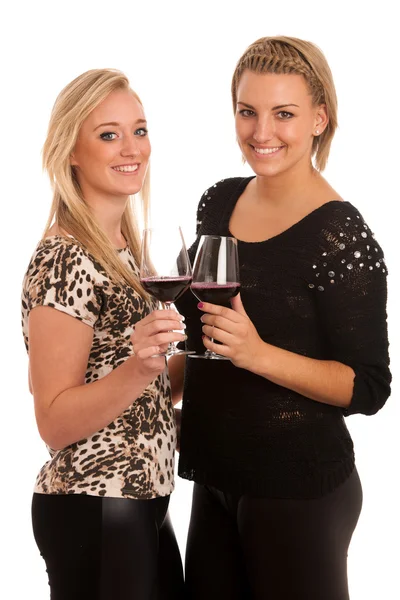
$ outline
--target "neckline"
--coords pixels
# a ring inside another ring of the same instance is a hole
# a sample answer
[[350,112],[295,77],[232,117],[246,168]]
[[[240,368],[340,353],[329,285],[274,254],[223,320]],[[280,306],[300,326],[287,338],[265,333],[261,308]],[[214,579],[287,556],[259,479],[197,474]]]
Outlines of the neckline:
[[[62,235],[60,234],[52,234],[54,235],[47,236],[41,241],[46,242],[47,240],[56,239],[68,240],[72,240],[78,244],[80,245],[80,242],[73,236],[69,234]],[[115,248],[116,251],[120,253],[128,249],[129,247],[128,241],[126,245],[126,246],[122,248]]]
[[250,176],[242,180],[226,205],[224,216],[224,228],[226,231],[228,236],[236,238],[239,245],[256,245],[273,243],[273,242],[289,235],[296,229],[300,227],[310,219],[325,208],[334,204],[349,205],[350,203],[346,201],[336,199],[329,201],[314,209],[288,228],[273,236],[264,240],[256,241],[246,241],[234,236],[230,230],[229,223],[234,209],[238,200],[251,180],[257,176]]

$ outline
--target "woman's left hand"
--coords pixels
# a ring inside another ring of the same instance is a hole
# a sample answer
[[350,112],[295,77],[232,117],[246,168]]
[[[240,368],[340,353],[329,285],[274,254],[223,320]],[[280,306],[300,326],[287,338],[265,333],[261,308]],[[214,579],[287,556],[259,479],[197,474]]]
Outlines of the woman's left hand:
[[[199,307],[205,314],[201,318],[203,324],[202,330],[206,337],[203,338],[203,342],[206,348],[217,353],[225,356],[230,359],[235,366],[253,371],[256,363],[265,348],[265,344],[259,336],[255,327],[248,316],[243,306],[239,293],[231,301],[232,309],[208,303],[204,303]],[[218,340],[221,344],[212,343],[210,339]]]

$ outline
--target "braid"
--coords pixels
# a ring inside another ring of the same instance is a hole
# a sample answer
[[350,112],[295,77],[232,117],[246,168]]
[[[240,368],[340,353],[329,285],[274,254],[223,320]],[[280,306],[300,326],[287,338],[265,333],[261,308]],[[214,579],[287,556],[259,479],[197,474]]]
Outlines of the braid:
[[242,75],[246,69],[256,73],[293,74],[302,75],[307,83],[314,105],[326,104],[329,117],[328,126],[320,136],[314,138],[312,153],[316,155],[316,167],[322,171],[326,164],[332,139],[337,125],[337,100],[331,72],[324,56],[320,50],[312,43],[296,38],[281,36],[261,38],[250,45],[238,62],[233,76],[231,89],[234,112],[236,111],[238,85]]
[[292,46],[273,38],[261,38],[250,46],[239,61],[235,71],[232,91],[235,97],[234,99],[236,104],[236,90],[241,76],[246,68],[257,73],[264,73],[287,74],[293,73],[303,75],[310,89],[314,103],[324,103],[324,90],[313,69],[302,53]]

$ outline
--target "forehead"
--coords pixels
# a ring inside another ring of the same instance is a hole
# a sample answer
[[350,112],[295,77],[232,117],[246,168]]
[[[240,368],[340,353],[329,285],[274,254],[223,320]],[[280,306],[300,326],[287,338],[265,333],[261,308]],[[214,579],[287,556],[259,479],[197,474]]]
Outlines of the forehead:
[[90,125],[95,125],[104,122],[114,122],[125,123],[134,122],[140,119],[145,119],[144,109],[132,91],[125,89],[112,91],[91,113],[85,121]]
[[303,102],[310,98],[309,90],[305,79],[302,75],[293,73],[289,74],[255,73],[246,69],[241,76],[237,90],[237,102],[242,102],[254,105],[266,103],[276,105]]

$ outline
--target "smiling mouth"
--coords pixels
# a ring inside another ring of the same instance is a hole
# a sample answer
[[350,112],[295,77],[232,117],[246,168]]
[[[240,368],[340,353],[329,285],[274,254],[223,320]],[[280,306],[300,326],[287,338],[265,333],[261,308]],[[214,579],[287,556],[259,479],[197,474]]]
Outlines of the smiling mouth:
[[137,171],[139,164],[136,164],[132,165],[124,165],[112,167],[111,168],[117,172],[130,173]]
[[277,153],[280,150],[285,146],[282,145],[277,147],[263,148],[258,148],[250,144],[251,147],[257,154],[262,155],[269,155]]

